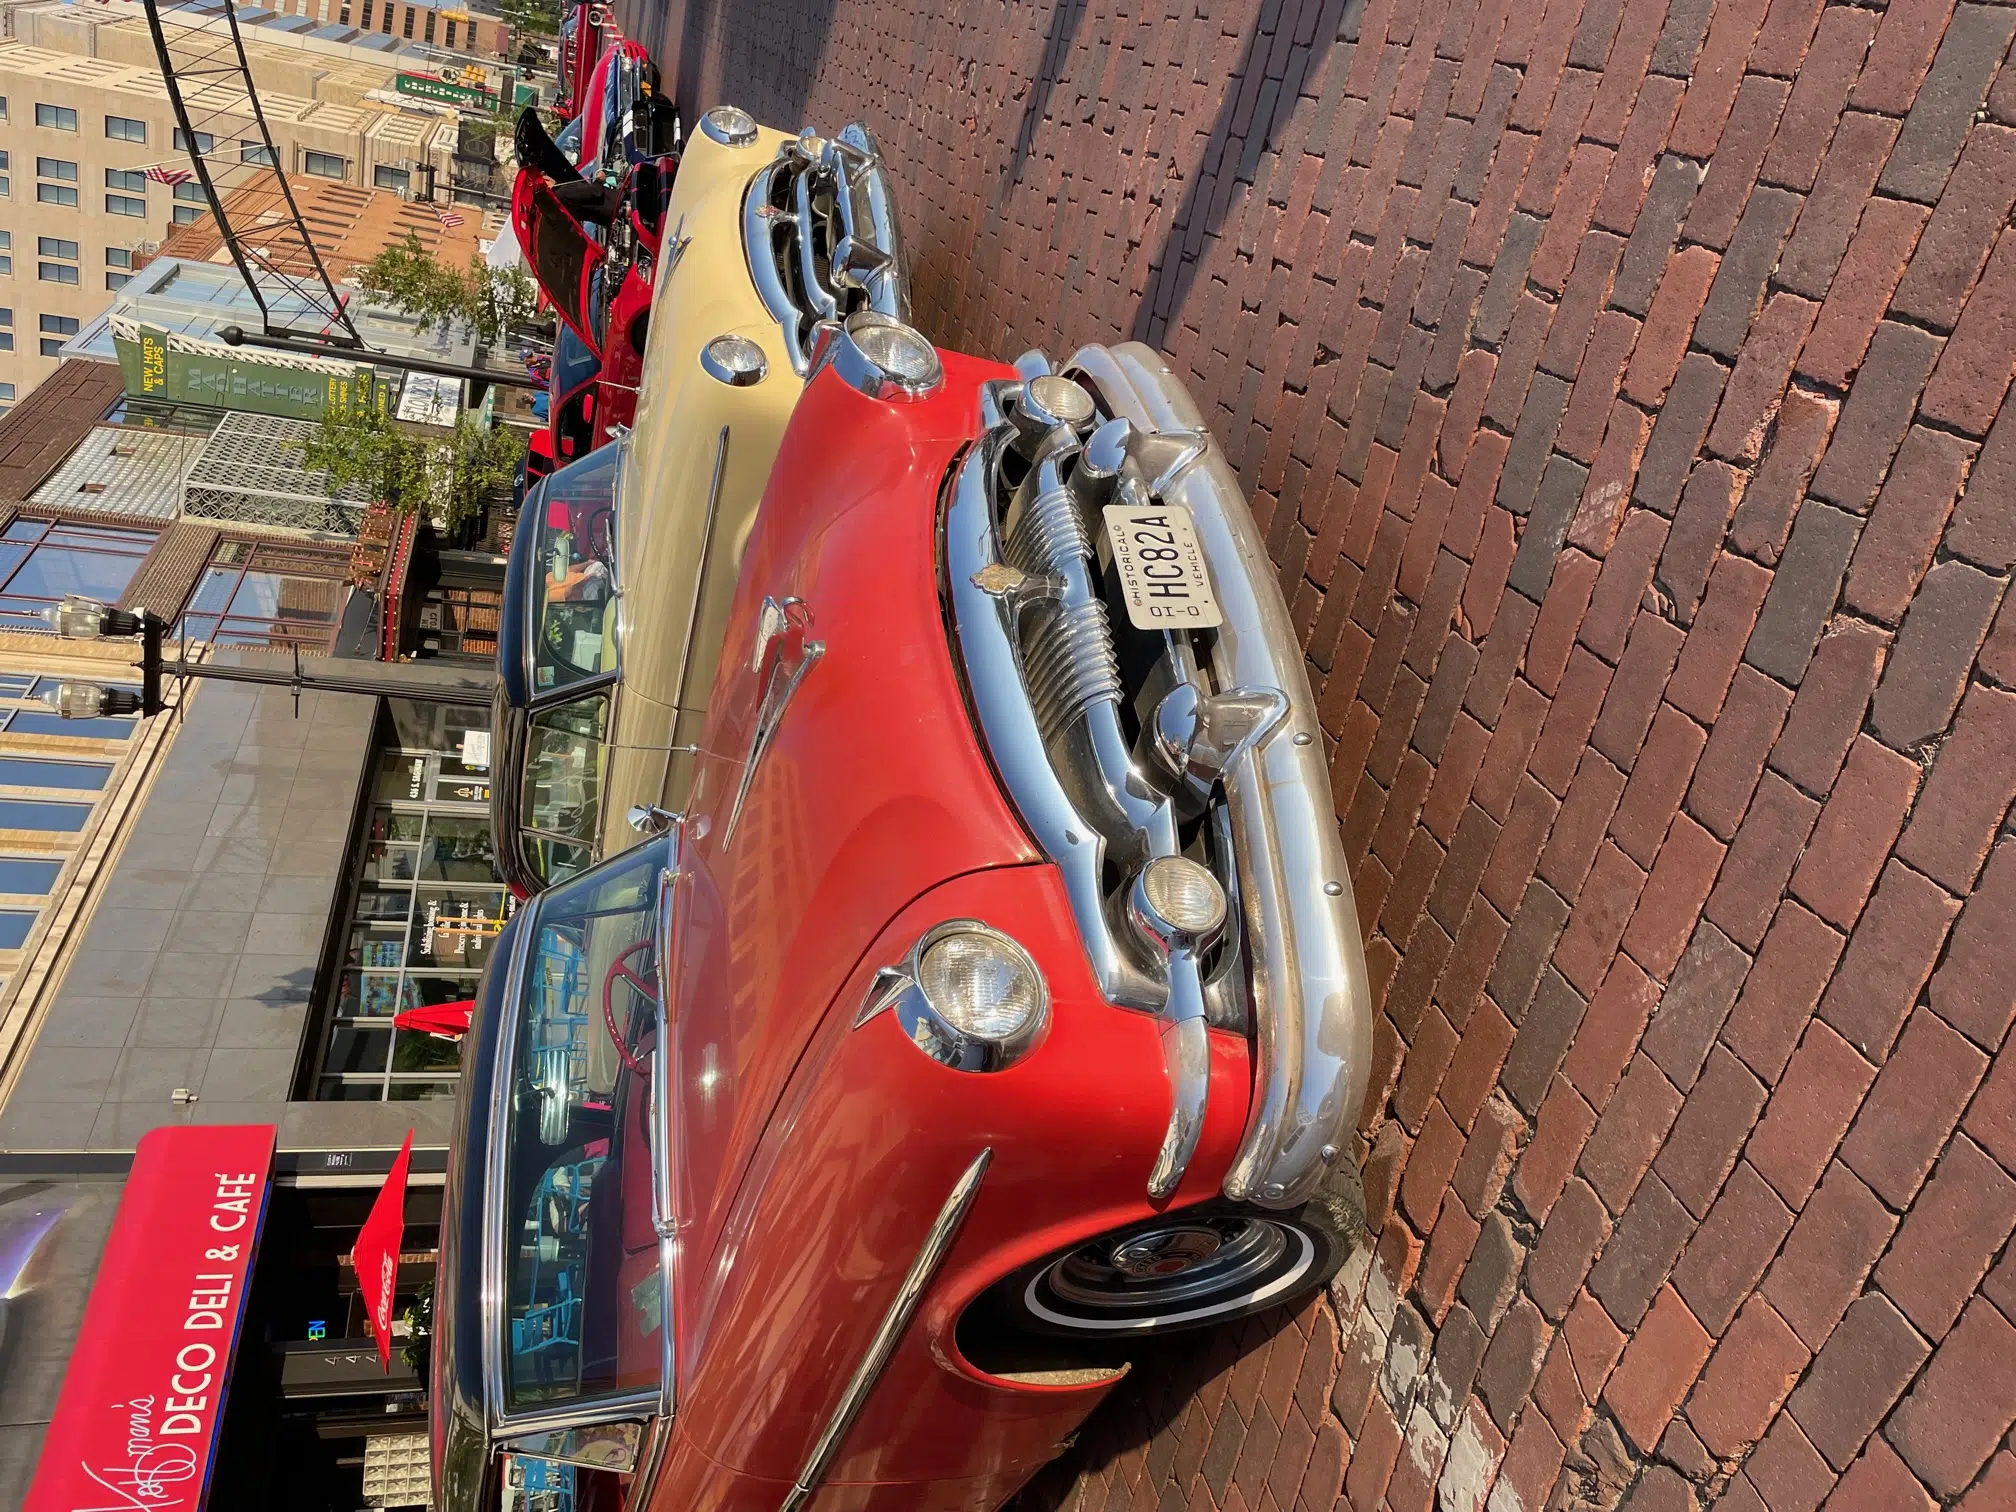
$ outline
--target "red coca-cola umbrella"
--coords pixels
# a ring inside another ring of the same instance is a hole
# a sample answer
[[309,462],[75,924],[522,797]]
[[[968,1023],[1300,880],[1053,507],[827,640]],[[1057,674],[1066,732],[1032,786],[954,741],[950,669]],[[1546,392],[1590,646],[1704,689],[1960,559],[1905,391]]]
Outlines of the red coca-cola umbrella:
[[447,1040],[457,1040],[468,1033],[473,1015],[474,1000],[463,1000],[406,1009],[395,1014],[393,1021],[395,1028],[416,1032],[422,1032]]
[[391,1353],[391,1326],[398,1263],[403,1237],[403,1212],[413,1135],[410,1129],[351,1253],[383,1369],[389,1373]]

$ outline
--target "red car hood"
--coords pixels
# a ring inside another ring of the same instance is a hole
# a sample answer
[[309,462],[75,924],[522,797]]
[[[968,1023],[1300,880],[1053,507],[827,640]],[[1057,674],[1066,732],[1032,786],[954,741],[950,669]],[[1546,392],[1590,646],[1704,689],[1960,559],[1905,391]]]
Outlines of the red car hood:
[[[744,561],[691,794],[674,955],[674,1101],[682,1259],[679,1304],[682,1354],[697,1350],[707,1330],[715,1257],[732,1258],[724,1229],[752,1152],[806,1047],[826,1015],[854,1011],[833,996],[881,930],[910,902],[952,876],[1041,859],[999,789],[968,719],[940,607],[936,534],[940,486],[952,459],[978,426],[977,385],[1010,371],[947,354],[945,385],[926,401],[899,405],[865,398],[827,370],[808,385],[786,433]],[[769,655],[795,665],[807,637],[824,645],[793,694],[729,831],[766,677],[751,662],[764,599],[802,599],[810,626],[781,635]]]

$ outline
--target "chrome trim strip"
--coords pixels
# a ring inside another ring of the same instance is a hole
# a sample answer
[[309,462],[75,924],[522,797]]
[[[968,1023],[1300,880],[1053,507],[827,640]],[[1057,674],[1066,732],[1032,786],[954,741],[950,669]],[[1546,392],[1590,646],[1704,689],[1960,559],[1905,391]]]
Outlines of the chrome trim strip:
[[[502,1343],[504,1335],[503,1273],[506,1217],[503,1172],[511,1120],[500,1115],[508,1093],[518,1048],[517,1036],[500,1029],[505,1038],[498,1048],[491,1092],[492,1111],[483,1226],[485,1241],[481,1264],[482,1286],[480,1311],[483,1321],[482,1345],[485,1386],[486,1459],[494,1448],[495,1431],[503,1417],[504,1388]],[[537,930],[538,902],[530,906],[511,956],[502,1000],[507,1012],[520,1001],[525,968]]]
[[822,1483],[845,1436],[854,1423],[912,1319],[923,1296],[961,1228],[992,1158],[991,1148],[983,1148],[955,1183],[867,1348],[846,1385],[833,1414],[822,1431],[796,1481],[780,1505],[779,1512],[800,1512]]
[[[1332,1161],[1342,1158],[1364,1096],[1370,1057],[1371,992],[1317,719],[1300,646],[1236,476],[1215,444],[1168,486],[1167,498],[1190,511],[1226,618],[1211,656],[1216,682],[1226,689],[1279,688],[1290,707],[1263,737],[1240,750],[1224,773],[1252,982],[1257,1041],[1254,1094],[1241,1146],[1222,1185],[1226,1196],[1274,1209],[1298,1205],[1315,1193]],[[1081,348],[1065,366],[1086,376],[1118,413],[1153,433],[1200,429],[1203,418],[1167,364],[1145,345]]]
[[[688,608],[676,695],[677,707],[686,708],[688,684],[707,565],[719,512],[718,507],[724,482],[731,427],[723,424],[718,435],[708,496],[708,501],[693,581],[688,596]],[[668,777],[670,763],[668,750]]]

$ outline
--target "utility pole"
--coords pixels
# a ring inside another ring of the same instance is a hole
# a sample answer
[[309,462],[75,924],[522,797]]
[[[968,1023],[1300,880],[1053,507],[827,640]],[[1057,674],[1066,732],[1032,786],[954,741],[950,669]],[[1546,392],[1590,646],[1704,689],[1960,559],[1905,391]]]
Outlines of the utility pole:
[[423,681],[400,675],[400,669],[381,663],[358,662],[354,671],[327,671],[304,666],[297,646],[290,666],[270,667],[189,661],[184,654],[169,661],[162,650],[169,623],[145,609],[124,612],[75,595],[44,614],[58,634],[70,639],[138,638],[141,651],[142,692],[138,695],[88,682],[64,682],[45,699],[65,719],[131,714],[153,715],[164,711],[163,680],[201,678],[291,689],[297,702],[302,691],[400,698],[422,703],[471,706],[488,703],[497,681],[494,668],[469,669],[465,680],[454,683]]

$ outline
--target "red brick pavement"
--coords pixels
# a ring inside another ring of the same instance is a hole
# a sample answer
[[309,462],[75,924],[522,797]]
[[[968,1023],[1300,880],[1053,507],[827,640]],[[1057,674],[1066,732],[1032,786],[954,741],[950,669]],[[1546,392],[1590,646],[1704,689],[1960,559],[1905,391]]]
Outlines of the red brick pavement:
[[1375,1247],[1301,1313],[1163,1350],[1024,1500],[1078,1512],[1531,1509],[2015,1507],[2016,1081],[2008,943],[2016,923],[2016,610],[2002,605],[2016,544],[2016,419],[2004,418],[2016,333],[2016,8],[1935,0],[1262,0],[933,5],[910,0],[676,0],[643,25],[690,108],[731,97],[782,124],[866,116],[902,177],[920,320],[946,342],[992,353],[1141,334],[1173,353],[1244,477],[1308,647],[1382,1010],[1363,1134]]

